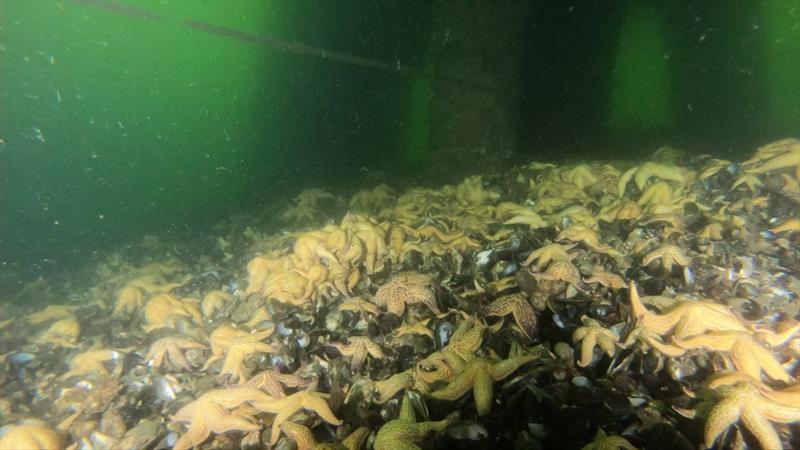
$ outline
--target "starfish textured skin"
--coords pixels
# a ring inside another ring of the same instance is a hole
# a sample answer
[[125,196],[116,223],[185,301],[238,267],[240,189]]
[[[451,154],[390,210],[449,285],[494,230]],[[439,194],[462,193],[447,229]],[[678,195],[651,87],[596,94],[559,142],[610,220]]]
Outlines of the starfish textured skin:
[[265,370],[250,378],[244,385],[245,386],[259,389],[264,391],[269,395],[275,398],[282,398],[286,396],[282,386],[293,388],[302,388],[307,386],[313,381],[310,379],[303,378],[295,374],[283,374],[274,370]]
[[59,377],[64,380],[74,376],[80,376],[94,373],[102,375],[108,375],[109,373],[104,365],[105,362],[116,361],[121,358],[123,354],[132,349],[129,348],[125,349],[107,349],[91,350],[74,355],[71,359],[69,364],[70,370]]
[[644,256],[642,260],[642,266],[647,266],[654,260],[660,259],[663,270],[667,273],[670,273],[675,265],[683,267],[688,267],[692,260],[684,254],[682,248],[672,245],[665,245],[660,248],[653,251]]
[[484,358],[476,357],[467,362],[463,370],[458,374],[444,387],[429,393],[431,397],[443,400],[456,400],[469,391],[473,391],[475,404],[478,415],[483,416],[490,412],[493,399],[493,382],[504,379],[523,365],[537,358],[533,354],[513,357],[499,361],[492,361]]
[[615,354],[618,341],[618,336],[613,332],[605,328],[597,321],[586,316],[582,316],[581,320],[584,326],[577,328],[573,333],[572,338],[574,342],[581,342],[581,356],[578,365],[582,367],[586,367],[591,364],[593,357],[595,347],[599,346],[610,358]]
[[691,349],[702,348],[713,351],[729,353],[738,371],[755,379],[761,379],[762,372],[772,379],[784,382],[792,382],[792,377],[769,350],[765,348],[754,339],[752,333],[740,331],[713,331],[708,333],[680,340],[675,340],[675,344],[682,348]]
[[145,361],[152,367],[157,369],[160,368],[167,359],[173,364],[185,370],[192,370],[192,366],[183,353],[183,350],[194,349],[207,349],[205,345],[196,342],[179,336],[167,336],[152,343],[145,357]]
[[780,438],[771,422],[787,424],[800,421],[800,389],[789,389],[784,395],[771,398],[762,394],[752,382],[738,382],[733,387],[723,388],[722,398],[711,411],[707,419],[705,427],[705,443],[708,448],[712,447],[720,435],[729,427],[739,421],[750,431],[764,449],[779,450],[783,448]]
[[537,249],[531,253],[521,265],[524,266],[528,266],[537,260],[537,266],[540,271],[544,269],[552,261],[566,261],[571,262],[577,255],[567,253],[578,244],[575,243],[568,245],[553,243]]
[[705,333],[707,331],[748,331],[738,318],[733,315],[725,306],[708,301],[682,301],[662,314],[655,314],[646,309],[638,294],[635,284],[631,280],[630,287],[630,299],[633,313],[638,325],[653,333],[663,336],[670,332],[673,332],[673,339],[680,340]]
[[413,408],[406,395],[403,400],[398,418],[388,422],[381,427],[378,431],[373,446],[374,450],[421,450],[416,444],[422,441],[428,433],[442,431],[454,421],[458,418],[458,413],[454,413],[439,421],[421,422],[417,422]]
[[185,450],[197,446],[206,440],[211,433],[218,434],[233,431],[251,432],[260,430],[261,426],[255,423],[249,417],[233,413],[229,413],[226,408],[210,400],[201,400],[201,398],[181,408],[171,419],[176,422],[189,422],[190,424],[187,430],[174,444],[173,450]]
[[281,425],[290,417],[301,410],[310,410],[314,412],[327,423],[337,426],[341,425],[342,421],[336,417],[325,399],[328,395],[310,391],[300,391],[283,398],[251,403],[255,408],[263,412],[276,414],[272,424],[270,444],[273,445],[278,441],[281,431]]
[[375,295],[376,302],[380,305],[385,305],[389,313],[399,316],[403,314],[406,304],[424,303],[435,314],[442,314],[437,305],[435,295],[433,291],[430,287],[431,279],[428,275],[412,272],[404,272],[395,276],[379,288]]
[[505,316],[511,313],[517,325],[530,340],[534,335],[537,322],[535,312],[525,294],[520,293],[516,293],[499,297],[485,308],[485,314],[488,316]]
[[366,437],[369,435],[370,429],[366,427],[360,427],[355,430],[340,443],[319,443],[314,436],[312,431],[307,427],[303,425],[287,421],[282,424],[282,429],[296,444],[298,450],[358,450]]
[[386,357],[379,345],[375,343],[367,337],[361,336],[352,336],[348,338],[350,344],[334,343],[328,344],[337,349],[342,355],[351,357],[351,368],[353,372],[358,372],[366,360],[368,355],[374,358],[381,359]]

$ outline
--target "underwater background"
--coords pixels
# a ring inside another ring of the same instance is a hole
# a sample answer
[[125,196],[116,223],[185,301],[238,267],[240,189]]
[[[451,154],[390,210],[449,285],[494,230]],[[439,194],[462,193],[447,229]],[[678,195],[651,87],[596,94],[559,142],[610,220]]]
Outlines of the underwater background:
[[[24,279],[86,264],[98,250],[154,234],[203,229],[228,214],[260,208],[270,198],[287,198],[300,188],[314,186],[354,190],[374,182],[446,183],[495,162],[597,157],[625,159],[665,144],[730,158],[747,154],[758,144],[800,132],[800,42],[796,0],[728,2],[514,2],[498,7],[486,3],[372,2],[299,2],[3,1],[2,6],[2,75],[0,122],[0,257],[5,280],[13,273]],[[366,66],[280,48],[261,37],[362,57],[385,66]]]
[[800,0],[684,1],[488,1],[0,0],[0,450],[40,449],[471,449],[688,450],[702,448],[800,449],[800,22]]

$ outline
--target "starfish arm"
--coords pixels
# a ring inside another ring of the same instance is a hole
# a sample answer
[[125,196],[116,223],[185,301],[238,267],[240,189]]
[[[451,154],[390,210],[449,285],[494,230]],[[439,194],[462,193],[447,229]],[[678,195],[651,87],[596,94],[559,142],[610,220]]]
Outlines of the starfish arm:
[[430,394],[431,397],[442,400],[456,400],[461,397],[473,387],[474,380],[477,371],[475,368],[471,367],[458,375],[444,387],[435,391]]
[[301,392],[302,406],[306,409],[312,410],[322,419],[330,424],[337,426],[341,425],[342,421],[335,416],[327,402],[324,398],[316,396],[308,392],[305,391]]
[[361,426],[355,430],[343,440],[341,444],[348,450],[358,450],[361,446],[364,441],[369,434],[371,430],[369,428]]
[[742,411],[741,419],[746,428],[753,434],[763,449],[780,450],[783,448],[780,438],[771,423],[765,417],[761,415],[759,410],[751,406],[745,406]]
[[289,422],[283,422],[282,427],[283,431],[295,442],[298,450],[313,450],[318,444],[310,429],[300,424]]
[[713,408],[706,422],[704,434],[705,438],[705,444],[706,448],[711,448],[718,437],[729,427],[739,420],[742,408],[741,401],[736,395],[736,397],[724,399]]
[[596,344],[596,333],[590,332],[582,339],[581,348],[581,355],[580,359],[578,363],[580,367],[586,367],[590,365],[593,358],[594,348]]
[[758,381],[761,377],[762,370],[770,377],[777,380],[785,382],[791,381],[791,375],[787,372],[770,351],[764,348],[754,341],[749,336],[736,341],[732,347],[732,358],[736,366],[741,372],[749,375]]
[[477,368],[472,382],[473,386],[473,393],[476,410],[479,416],[486,416],[491,410],[492,403],[494,398],[493,393],[493,379],[486,368],[481,367]]

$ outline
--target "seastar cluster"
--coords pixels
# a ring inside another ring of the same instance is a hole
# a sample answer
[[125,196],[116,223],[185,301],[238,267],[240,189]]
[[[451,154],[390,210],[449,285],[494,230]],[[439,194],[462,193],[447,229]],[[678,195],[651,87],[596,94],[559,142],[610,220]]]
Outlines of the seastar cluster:
[[[105,258],[83,284],[71,283],[63,304],[2,305],[0,348],[0,447],[7,448],[300,448],[398,449],[472,447],[481,448],[633,448],[667,440],[673,448],[756,446],[787,449],[798,442],[800,329],[797,298],[800,293],[800,140],[786,139],[759,148],[749,160],[738,163],[664,147],[644,161],[585,162],[561,165],[533,162],[496,174],[475,175],[437,189],[416,187],[396,190],[384,184],[349,195],[312,187],[269,211],[272,219],[237,217],[215,227],[213,235],[168,245],[153,237],[143,241],[146,257],[118,250]],[[27,288],[33,294],[59,289],[39,283]]]

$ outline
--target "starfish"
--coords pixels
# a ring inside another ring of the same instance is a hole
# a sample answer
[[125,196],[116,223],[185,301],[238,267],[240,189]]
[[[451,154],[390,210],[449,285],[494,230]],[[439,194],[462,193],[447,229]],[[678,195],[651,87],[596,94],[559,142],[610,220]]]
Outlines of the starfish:
[[375,295],[376,302],[387,307],[388,312],[398,316],[402,316],[406,304],[422,303],[429,307],[434,314],[442,314],[437,305],[435,294],[431,288],[432,280],[428,275],[415,272],[403,272],[391,278],[391,279],[379,288]]
[[485,308],[485,314],[488,316],[505,316],[512,313],[515,322],[522,331],[525,336],[530,339],[534,336],[537,321],[534,310],[525,294],[519,293],[507,295],[498,298]]
[[427,434],[433,431],[438,432],[443,430],[458,418],[458,412],[452,413],[444,419],[440,421],[416,422],[416,419],[413,407],[410,402],[408,395],[406,395],[403,400],[399,414],[397,419],[385,423],[378,431],[373,446],[374,450],[421,450],[416,444],[422,441]]
[[196,447],[207,439],[211,433],[218,434],[233,431],[252,432],[260,430],[261,426],[255,423],[252,418],[241,414],[231,413],[224,407],[204,395],[180,409],[171,419],[175,422],[188,422],[189,426],[186,432],[174,444],[173,450],[185,450]]
[[386,231],[377,226],[367,217],[356,215],[348,212],[343,219],[341,224],[342,228],[350,230],[362,242],[364,249],[364,256],[362,264],[367,274],[370,275],[383,269],[385,257],[388,253],[386,242]]
[[412,324],[405,324],[400,326],[393,331],[393,333],[396,337],[412,334],[419,335],[428,337],[434,341],[434,332],[428,326],[430,319],[425,319],[427,320],[418,321]]
[[357,393],[362,397],[371,402],[377,404],[384,404],[393,398],[399,392],[413,387],[415,383],[414,374],[414,370],[410,369],[403,372],[397,373],[384,380],[374,381],[368,378],[356,381],[345,399],[345,403],[349,402],[352,394]]
[[512,213],[514,216],[502,223],[506,225],[518,224],[527,225],[531,230],[535,229],[548,227],[550,225],[541,216],[529,208],[522,207],[515,209]]
[[[713,351],[722,352],[729,354],[735,366],[740,372],[757,380],[761,378],[762,371],[772,379],[790,383],[792,377],[769,350],[765,348],[754,339],[753,334],[747,331],[727,331],[712,331],[708,333],[680,340],[675,339],[675,344],[686,349],[702,348]],[[794,332],[786,337],[785,341],[789,341]]]
[[581,357],[577,365],[582,367],[586,367],[592,362],[595,345],[599,347],[611,358],[616,353],[616,346],[619,342],[619,336],[612,331],[603,327],[599,322],[584,315],[580,318],[584,326],[577,328],[574,332],[572,338],[574,342],[582,342],[581,349]]
[[435,352],[417,363],[415,370],[415,387],[425,392],[439,383],[451,381],[455,375],[463,371],[467,361],[473,358],[476,352],[481,345],[483,336],[484,326],[480,324],[473,318],[468,318],[461,322],[448,343],[441,351]]
[[623,437],[618,435],[608,435],[605,431],[600,428],[599,427],[593,441],[580,449],[583,450],[639,450]]
[[705,427],[705,444],[707,448],[711,448],[720,435],[729,427],[739,421],[752,433],[762,448],[779,450],[783,448],[781,439],[771,423],[795,423],[800,421],[800,391],[797,384],[781,391],[764,392],[754,382],[740,381],[731,386],[722,387],[722,398],[712,409],[707,419]]
[[156,329],[165,327],[171,328],[175,325],[174,317],[184,317],[191,320],[197,324],[202,323],[202,317],[195,301],[188,299],[180,299],[170,294],[161,294],[150,299],[147,303],[144,309],[145,324],[143,328],[146,333]]
[[122,358],[124,354],[131,350],[130,347],[125,349],[106,349],[90,350],[74,355],[70,360],[69,366],[70,370],[59,377],[64,380],[74,376],[80,376],[95,373],[102,375],[109,375],[109,373],[103,364],[110,361],[116,362]]
[[649,253],[642,259],[642,266],[647,266],[654,260],[660,259],[663,270],[667,273],[670,273],[674,265],[685,267],[691,263],[691,259],[684,254],[681,248],[673,245],[665,245]]
[[367,436],[369,435],[370,429],[366,427],[360,427],[355,430],[343,440],[340,444],[328,443],[319,443],[309,428],[303,425],[287,421],[282,424],[282,428],[289,438],[295,442],[298,450],[358,450]]
[[710,301],[689,300],[682,301],[663,314],[655,314],[646,309],[639,296],[634,281],[630,282],[630,299],[633,313],[638,325],[652,332],[662,336],[672,331],[673,339],[680,340],[690,337],[699,335],[708,331],[747,331],[741,321],[736,317],[724,306]]
[[545,272],[539,273],[531,272],[531,274],[535,279],[539,281],[543,280],[548,281],[561,281],[571,285],[576,289],[585,293],[587,292],[587,288],[581,277],[581,274],[575,265],[567,261],[554,261]]
[[540,271],[544,269],[551,261],[565,261],[570,262],[578,255],[572,255],[567,252],[575,247],[576,243],[569,245],[563,245],[555,243],[552,243],[536,250],[531,253],[522,264],[522,266],[527,266],[538,260],[537,266]]
[[745,185],[749,190],[751,194],[756,194],[756,188],[760,188],[763,187],[763,182],[759,179],[757,175],[753,173],[745,173],[736,179],[731,187],[732,191],[737,189],[738,186]]
[[208,318],[212,317],[215,313],[223,308],[225,303],[234,297],[229,293],[221,290],[212,290],[205,295],[201,304],[201,310],[204,317]]
[[557,237],[557,241],[568,240],[574,242],[581,242],[589,249],[598,253],[603,253],[613,257],[621,256],[620,253],[611,247],[600,243],[599,234],[595,229],[580,225],[574,225],[561,231]]
[[274,331],[274,327],[260,332],[252,333],[237,329],[227,325],[222,325],[211,333],[210,339],[212,354],[201,370],[207,370],[210,365],[224,357],[223,367],[220,371],[220,376],[230,376],[233,381],[243,378],[244,361],[250,354],[260,352],[269,353],[276,350],[270,345],[260,341],[270,336]]
[[625,287],[625,280],[618,274],[608,272],[596,267],[591,276],[585,280],[585,283],[590,284],[598,283],[607,288],[614,290],[618,290]]
[[56,346],[60,346],[70,348],[77,348],[77,340],[81,331],[80,323],[74,318],[65,318],[55,322],[37,338],[37,342],[44,344],[52,344]]
[[300,391],[283,398],[251,403],[257,410],[268,413],[277,414],[272,423],[270,446],[277,442],[281,432],[281,424],[293,415],[303,409],[313,411],[321,418],[328,423],[337,426],[342,424],[341,420],[337,418],[331,410],[326,400],[327,394],[310,391]]
[[338,350],[342,355],[351,357],[351,371],[358,372],[365,361],[368,355],[374,358],[381,359],[385,357],[380,345],[375,343],[367,337],[361,336],[352,336],[348,338],[349,344],[338,343],[336,342],[328,344]]
[[40,450],[59,449],[64,448],[64,437],[58,432],[43,425],[36,423],[25,423],[8,427],[0,437],[0,449],[19,449]]
[[74,311],[78,309],[78,306],[66,305],[48,305],[47,307],[37,312],[28,315],[27,320],[29,324],[34,325],[55,319],[61,319],[73,317]]
[[532,355],[514,356],[502,361],[493,361],[479,357],[475,357],[467,362],[463,370],[459,373],[444,387],[429,393],[431,397],[442,400],[456,400],[469,391],[473,391],[474,401],[478,415],[483,416],[490,412],[493,399],[493,382],[504,379],[523,365],[537,358]]
[[145,305],[145,299],[143,290],[134,286],[125,286],[118,292],[114,309],[112,315],[132,314],[140,310]]
[[378,316],[381,311],[378,306],[365,300],[362,297],[359,296],[346,299],[338,306],[338,311],[349,311]]
[[192,365],[183,354],[183,350],[192,349],[206,349],[206,346],[186,338],[175,336],[166,336],[152,343],[145,357],[145,360],[149,366],[157,369],[161,367],[167,358],[173,364],[183,369],[188,371],[192,370]]
[[303,378],[296,374],[283,374],[274,370],[265,370],[250,378],[243,386],[256,388],[265,391],[271,396],[275,398],[282,398],[286,396],[282,386],[294,388],[303,388],[309,385],[313,381],[310,379]]
[[625,189],[629,181],[633,176],[637,188],[642,191],[648,180],[654,176],[661,179],[683,183],[687,181],[686,170],[679,167],[669,166],[652,162],[647,162],[639,166],[634,167],[623,173],[618,182],[617,193],[620,198],[625,194]]

